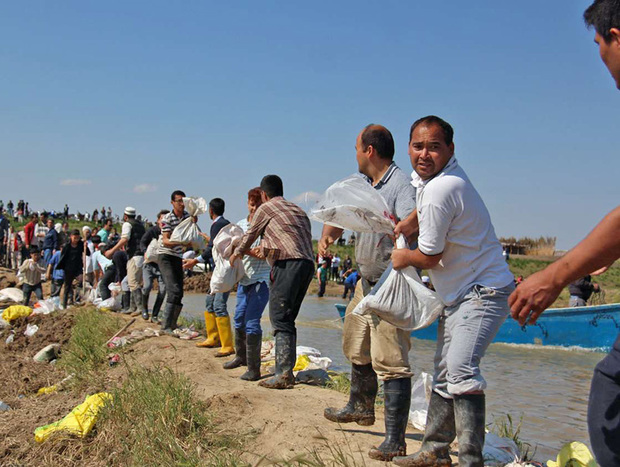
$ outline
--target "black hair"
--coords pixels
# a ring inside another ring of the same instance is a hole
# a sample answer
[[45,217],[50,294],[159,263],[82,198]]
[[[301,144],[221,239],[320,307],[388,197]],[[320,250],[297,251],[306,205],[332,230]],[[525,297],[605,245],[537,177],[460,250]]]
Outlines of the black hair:
[[31,245],[29,249],[29,253],[32,254],[39,253],[39,249],[38,246],[34,245]]
[[185,193],[183,191],[179,190],[176,190],[172,192],[171,197],[171,201],[174,201],[176,196],[179,196],[186,197]]
[[393,137],[390,131],[386,128],[380,125],[370,124],[363,129],[361,136],[362,149],[366,150],[368,146],[372,146],[380,157],[387,160],[393,160],[395,150]]
[[433,124],[437,125],[441,128],[443,132],[446,145],[449,145],[453,143],[454,131],[452,127],[449,123],[442,119],[436,116],[431,115],[419,119],[414,122],[411,127],[410,132],[410,136],[409,141],[411,142],[412,135],[415,129],[419,126],[423,124],[426,126],[433,125]]
[[101,243],[101,237],[99,235],[95,235],[90,238],[90,239],[94,245],[99,245],[97,244]]
[[157,216],[158,221],[161,217],[162,216],[167,214],[171,211],[163,209],[165,210],[158,211],[160,212],[157,215]]
[[219,198],[213,198],[209,203],[209,207],[216,216],[220,216],[224,214],[225,208],[225,203],[223,199]]
[[70,233],[70,235],[76,235],[81,236],[80,231],[77,229],[73,229]]
[[275,175],[266,175],[261,181],[260,185],[260,189],[264,192],[268,198],[273,198],[279,196],[283,196],[283,184],[282,180],[279,176]]
[[611,39],[610,29],[615,28],[620,29],[620,0],[595,0],[585,11],[583,16],[585,22],[588,27],[593,27],[600,36],[608,43]]

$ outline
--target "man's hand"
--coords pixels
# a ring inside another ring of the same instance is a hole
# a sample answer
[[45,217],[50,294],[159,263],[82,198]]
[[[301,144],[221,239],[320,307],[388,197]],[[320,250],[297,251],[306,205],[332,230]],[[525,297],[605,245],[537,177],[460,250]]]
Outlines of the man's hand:
[[183,269],[193,269],[194,266],[198,263],[198,259],[194,259],[185,259],[182,261],[182,265]]
[[335,242],[335,240],[332,236],[328,235],[323,235],[325,236],[322,236],[318,243],[318,251],[320,256],[326,256],[328,252],[329,247]]
[[417,208],[405,219],[401,220],[396,226],[394,230],[395,238],[402,234],[406,237],[408,242],[411,243],[412,240],[416,238],[419,232],[419,225],[417,213]]
[[391,257],[392,265],[395,270],[399,270],[404,268],[410,266],[410,257],[411,251],[408,249],[393,249]]
[[265,255],[263,253],[261,248],[260,247],[257,247],[253,248],[247,253],[251,256],[260,259],[265,259]]
[[552,276],[547,270],[543,270],[534,274],[521,283],[513,292],[508,299],[508,303],[511,309],[512,318],[518,321],[520,325],[530,324],[534,324],[542,312],[552,305],[562,291],[563,287],[555,285]]
[[230,265],[233,266],[234,266],[235,262],[241,258],[241,256],[237,254],[234,254],[230,256],[229,261]]
[[198,232],[198,233],[208,244],[210,241],[210,237],[206,234],[202,232]]

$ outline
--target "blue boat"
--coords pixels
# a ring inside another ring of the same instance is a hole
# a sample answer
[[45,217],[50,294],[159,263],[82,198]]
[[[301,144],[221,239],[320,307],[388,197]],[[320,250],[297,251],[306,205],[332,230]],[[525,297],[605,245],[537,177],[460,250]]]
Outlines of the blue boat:
[[[548,346],[575,347],[603,351],[609,351],[620,331],[620,303],[594,306],[550,309],[546,310],[538,319],[535,325],[522,326],[516,321],[509,317],[501,327],[494,342],[517,344],[530,344]],[[419,339],[436,340],[437,332],[437,320],[428,327],[412,332],[412,336]],[[344,320],[346,305],[342,304],[336,304],[340,317]]]

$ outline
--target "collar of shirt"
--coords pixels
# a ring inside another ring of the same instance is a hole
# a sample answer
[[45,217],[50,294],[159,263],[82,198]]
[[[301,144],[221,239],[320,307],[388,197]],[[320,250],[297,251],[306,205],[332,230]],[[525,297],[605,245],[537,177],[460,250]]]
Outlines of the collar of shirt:
[[221,217],[222,219],[222,216],[218,216],[211,222],[213,223],[217,222]]
[[[380,180],[377,184],[373,186],[375,189],[379,189],[388,182],[391,177],[397,168],[398,168],[394,162],[392,162]],[[363,175],[364,178],[372,185],[373,181],[369,176]]]
[[455,156],[452,156],[444,168],[437,174],[429,179],[423,180],[421,178],[414,169],[411,175],[412,181],[412,185],[417,189],[421,189],[432,180],[436,178],[440,177],[452,171],[458,167],[458,162]]

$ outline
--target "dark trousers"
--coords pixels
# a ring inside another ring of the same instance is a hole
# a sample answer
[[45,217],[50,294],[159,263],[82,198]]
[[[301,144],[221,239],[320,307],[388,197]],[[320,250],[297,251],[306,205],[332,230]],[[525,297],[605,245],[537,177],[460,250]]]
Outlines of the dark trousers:
[[62,279],[52,279],[51,286],[51,292],[50,296],[52,297],[56,297],[60,296],[60,294],[64,280]]
[[620,333],[611,351],[595,368],[591,386],[588,410],[588,427],[591,445],[598,464],[602,467],[620,466]]
[[106,269],[99,283],[99,290],[102,300],[108,299],[112,296],[108,286],[113,283],[116,277],[116,267],[112,264]]
[[65,275],[63,284],[64,286],[62,305],[65,309],[67,307],[68,301],[73,292],[73,282],[81,273],[76,272],[72,271],[65,271]]
[[326,281],[319,281],[319,284],[318,297],[323,297],[325,293],[326,289]]
[[42,300],[43,299],[41,283],[35,285],[31,285],[24,283],[22,287],[22,291],[24,296],[24,300],[23,305],[28,306],[30,299],[32,293],[34,292],[38,300]]
[[289,333],[296,334],[295,321],[300,309],[302,302],[315,271],[313,261],[300,259],[280,260],[275,262],[271,270],[271,282],[269,304],[270,319],[274,336],[280,331]]
[[183,279],[182,258],[176,256],[165,254],[159,254],[159,267],[165,286],[167,296],[166,301],[167,303],[177,305],[182,305],[183,291]]

